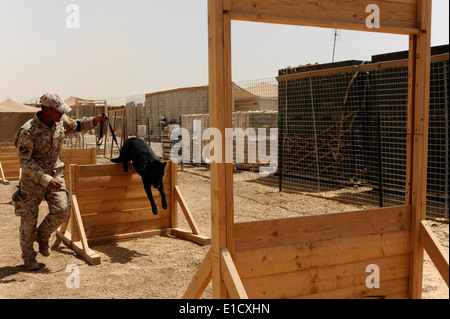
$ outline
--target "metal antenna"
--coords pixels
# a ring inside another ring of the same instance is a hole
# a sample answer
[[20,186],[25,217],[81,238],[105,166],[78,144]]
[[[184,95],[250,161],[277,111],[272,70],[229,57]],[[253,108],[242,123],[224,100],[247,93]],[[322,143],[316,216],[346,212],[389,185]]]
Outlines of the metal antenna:
[[335,51],[336,43],[336,39],[338,35],[337,30],[338,29],[335,29],[334,36],[333,52],[332,57],[332,62],[334,62]]

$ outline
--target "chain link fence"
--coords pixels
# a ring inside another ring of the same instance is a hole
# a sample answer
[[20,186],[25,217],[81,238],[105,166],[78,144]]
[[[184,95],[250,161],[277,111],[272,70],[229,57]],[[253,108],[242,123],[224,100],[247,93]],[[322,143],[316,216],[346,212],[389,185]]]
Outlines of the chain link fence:
[[[272,78],[235,82],[233,86],[233,157],[235,182],[247,181],[271,186],[276,191],[300,192],[341,201],[381,207],[404,204],[405,196],[406,161],[406,128],[408,81],[407,56],[403,53],[374,56],[370,62],[352,61],[281,69],[277,78]],[[187,151],[179,169],[209,177],[209,135],[204,132],[209,126],[208,86],[199,86],[111,99],[107,99],[108,110],[113,110],[112,121],[119,144],[127,137],[137,136],[146,140],[160,157],[167,159],[178,142],[178,156]],[[449,218],[449,118],[448,93],[449,69],[448,46],[433,49],[431,66],[427,200],[427,216]],[[98,153],[110,158],[117,153],[110,135],[106,131],[105,148]],[[95,147],[98,133],[89,132],[81,139],[82,147]],[[179,127],[188,133],[188,145],[179,146],[181,135],[170,136]],[[92,116],[98,110],[93,106],[78,109],[79,116]],[[261,174],[262,168],[275,164],[275,173]],[[77,143],[73,136],[66,145],[73,148]],[[275,156],[269,164],[266,157],[270,155]],[[270,134],[270,129],[276,129],[276,134]]]

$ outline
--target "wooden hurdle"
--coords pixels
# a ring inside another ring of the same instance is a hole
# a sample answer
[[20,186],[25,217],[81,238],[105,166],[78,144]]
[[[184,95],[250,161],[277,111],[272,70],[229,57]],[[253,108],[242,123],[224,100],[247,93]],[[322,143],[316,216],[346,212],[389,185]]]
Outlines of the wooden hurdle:
[[[12,145],[8,145],[7,147],[0,147],[0,182],[9,186],[10,181],[19,181],[21,174],[21,169],[17,153],[17,149]],[[66,174],[65,179],[67,188],[70,192],[70,172],[69,168],[71,164],[94,164],[97,162],[96,157],[96,151],[95,147],[90,149],[61,149],[61,157],[66,166]]]
[[[208,0],[209,86],[210,126],[220,130],[222,139],[214,139],[214,150],[221,149],[220,161],[211,163],[211,187],[212,243],[210,249],[185,293],[184,298],[199,298],[211,279],[214,298],[420,298],[422,293],[423,253],[425,248],[448,284],[449,262],[435,237],[423,221],[425,217],[429,103],[431,0],[394,1],[390,0],[358,1],[328,0],[317,2],[303,0],[282,2],[269,0]],[[234,223],[233,190],[233,165],[226,162],[226,128],[232,128],[231,20],[239,20],[322,27],[409,35],[409,80],[407,134],[407,167],[405,185],[406,193],[404,206],[383,208],[361,211],[243,223]],[[378,266],[379,288],[373,287],[367,280],[373,265]],[[376,28],[370,23],[377,19],[379,24]]]
[[0,147],[0,181],[2,184],[9,185],[11,181],[15,181],[20,179],[20,166],[19,162],[16,148],[8,145],[7,147]]
[[[151,207],[143,186],[141,178],[132,167],[124,173],[122,164],[85,165],[71,165],[72,208],[70,217],[57,231],[57,241],[54,246],[59,246],[60,239],[86,260],[92,266],[101,262],[99,255],[89,247],[89,244],[123,240],[156,235],[171,234],[194,242],[201,245],[206,245],[210,243],[210,238],[200,234],[199,230],[176,183],[177,177],[177,165],[169,160],[163,180],[168,206],[165,211],[161,206],[161,197],[158,191],[152,189],[154,198],[159,210],[159,215],[153,215]],[[178,228],[177,208],[179,203],[192,231],[188,231]],[[71,220],[71,231],[66,231]]]

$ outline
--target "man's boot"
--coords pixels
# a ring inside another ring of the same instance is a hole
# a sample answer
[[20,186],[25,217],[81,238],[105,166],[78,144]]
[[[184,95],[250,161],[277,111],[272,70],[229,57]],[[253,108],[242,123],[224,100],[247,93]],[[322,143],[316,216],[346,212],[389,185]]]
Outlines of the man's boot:
[[32,257],[24,259],[24,266],[29,270],[35,270],[40,269],[39,263],[36,261],[35,257]]
[[43,239],[38,236],[36,238],[36,242],[38,243],[39,247],[39,251],[43,256],[48,257],[50,254],[49,244],[49,240],[47,239]]

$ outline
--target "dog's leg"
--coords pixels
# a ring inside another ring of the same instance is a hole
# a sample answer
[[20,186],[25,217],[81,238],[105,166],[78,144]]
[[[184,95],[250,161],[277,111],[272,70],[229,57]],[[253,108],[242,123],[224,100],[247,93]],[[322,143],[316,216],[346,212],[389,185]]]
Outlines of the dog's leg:
[[158,214],[158,209],[153,197],[151,189],[151,185],[145,185],[144,183],[144,188],[146,192],[146,193],[151,205],[153,214],[156,215]]
[[167,209],[167,204],[166,197],[163,184],[162,182],[158,188],[159,192],[160,192],[161,196],[162,205],[163,209]]

